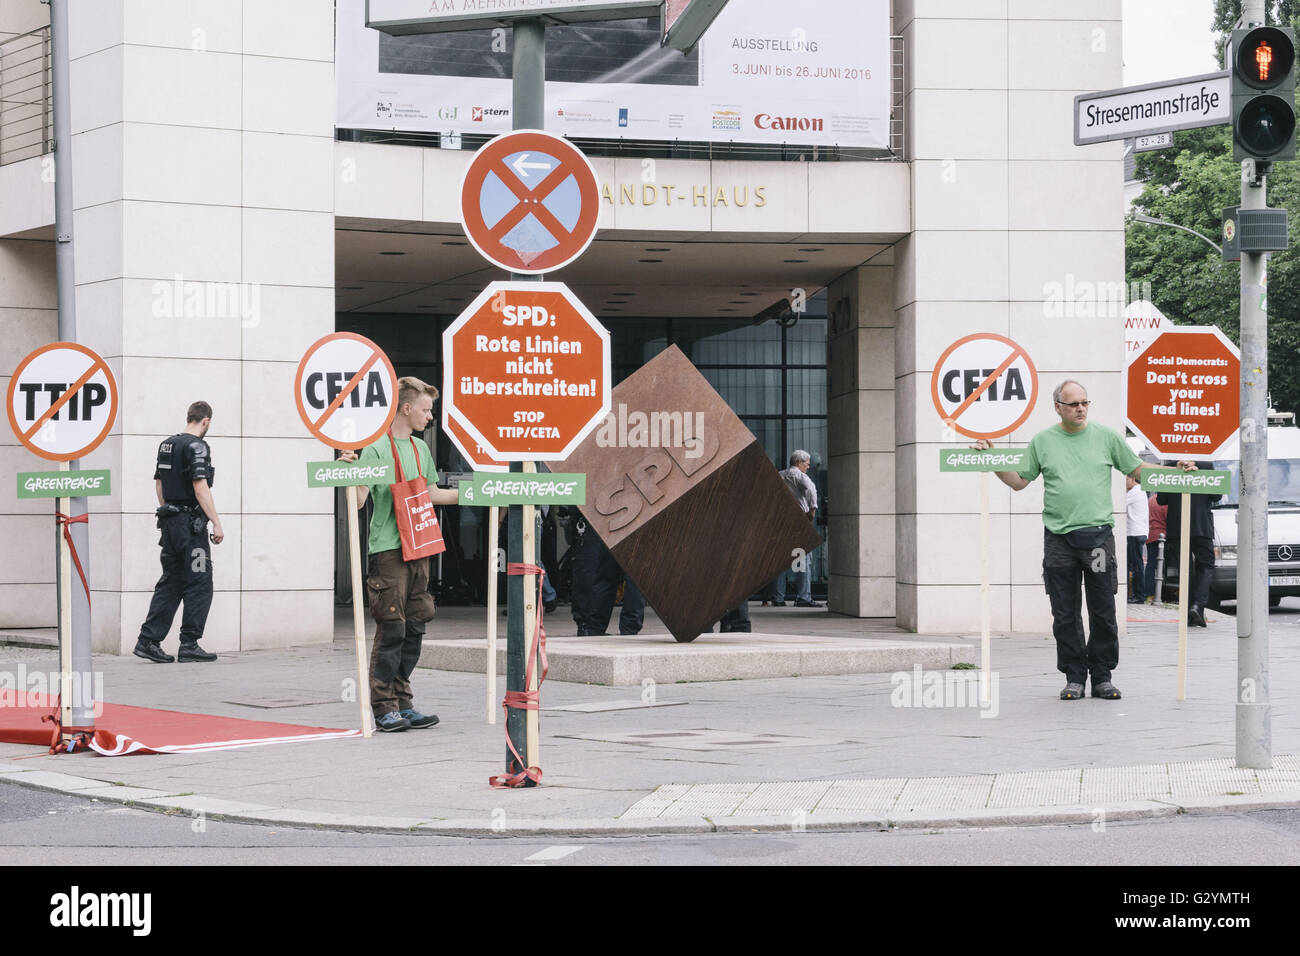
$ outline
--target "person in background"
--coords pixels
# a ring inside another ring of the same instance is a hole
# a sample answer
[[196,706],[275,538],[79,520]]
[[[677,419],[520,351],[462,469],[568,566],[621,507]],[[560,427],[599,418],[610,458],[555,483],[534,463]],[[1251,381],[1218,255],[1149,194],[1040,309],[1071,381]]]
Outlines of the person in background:
[[[811,463],[811,456],[805,450],[797,450],[790,455],[789,467],[779,473],[811,524],[815,519],[818,502],[816,486],[807,473]],[[819,608],[824,606],[811,598],[811,554],[802,555],[802,570],[788,572],[798,574],[795,606],[802,608]],[[773,583],[772,605],[779,607],[785,606],[786,571],[782,570]]]
[[[1214,520],[1212,507],[1223,495],[1190,494],[1189,578],[1187,622],[1190,626],[1207,627],[1203,609],[1208,602],[1210,581],[1214,565]],[[1182,494],[1174,492],[1162,492],[1157,495],[1160,503],[1167,506],[1167,521],[1165,561],[1166,579],[1178,572],[1182,510],[1181,506]],[[1203,466],[1198,462],[1195,467],[1199,469]]]
[[1157,495],[1153,493],[1148,496],[1149,526],[1146,547],[1145,589],[1147,603],[1154,603],[1157,565],[1159,561],[1159,550],[1166,531],[1167,507],[1158,503]]
[[1129,591],[1127,604],[1145,604],[1145,584],[1146,576],[1143,558],[1149,527],[1149,506],[1146,495],[1137,479],[1126,475],[1127,541]]

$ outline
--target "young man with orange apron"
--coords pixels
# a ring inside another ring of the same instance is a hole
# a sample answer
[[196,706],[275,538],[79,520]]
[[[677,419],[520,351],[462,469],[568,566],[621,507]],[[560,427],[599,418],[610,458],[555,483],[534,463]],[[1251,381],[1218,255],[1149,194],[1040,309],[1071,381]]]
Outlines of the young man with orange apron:
[[429,592],[430,556],[445,550],[433,507],[457,502],[457,492],[429,486],[437,481],[429,445],[412,433],[425,431],[433,417],[433,406],[438,394],[437,388],[411,376],[398,380],[397,412],[389,432],[357,454],[348,450],[340,456],[341,460],[393,465],[393,483],[359,487],[358,508],[373,496],[374,508],[369,527],[367,597],[377,627],[370,663],[370,696],[377,729],[388,733],[437,725],[438,717],[415,710],[410,677],[420,657],[426,622],[434,616],[434,600]]

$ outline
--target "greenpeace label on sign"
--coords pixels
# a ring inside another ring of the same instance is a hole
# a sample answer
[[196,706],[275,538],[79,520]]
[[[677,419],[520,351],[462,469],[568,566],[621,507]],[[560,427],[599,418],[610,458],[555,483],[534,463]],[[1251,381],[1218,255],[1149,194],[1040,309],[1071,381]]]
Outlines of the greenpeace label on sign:
[[17,498],[22,499],[72,497],[105,496],[111,494],[110,470],[105,469],[74,472],[59,471],[51,472],[17,473]]
[[1023,467],[1028,449],[1020,448],[977,450],[966,448],[942,448],[940,452],[940,470],[946,472],[969,471],[1017,471]]
[[347,486],[371,486],[391,484],[393,480],[393,468],[390,463],[374,464],[346,463],[338,461],[330,462],[307,462],[308,486],[313,488]]
[[501,506],[514,504],[581,505],[586,503],[586,474],[552,474],[533,477],[484,473],[476,473],[473,478],[459,485],[459,504],[477,506]]
[[1224,470],[1198,470],[1194,471],[1164,470],[1155,471],[1145,470],[1142,475],[1141,486],[1144,491],[1211,494],[1231,494],[1231,472]]

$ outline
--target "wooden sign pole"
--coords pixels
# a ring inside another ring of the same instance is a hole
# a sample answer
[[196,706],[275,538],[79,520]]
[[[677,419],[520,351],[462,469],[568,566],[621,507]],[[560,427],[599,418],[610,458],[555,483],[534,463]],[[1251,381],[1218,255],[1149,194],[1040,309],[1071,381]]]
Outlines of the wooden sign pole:
[[[525,574],[523,578],[523,593],[525,660],[533,662],[526,689],[530,694],[538,691],[540,675],[540,661],[535,653],[538,639],[536,614],[538,598],[537,579],[534,574]],[[523,507],[523,537],[522,562],[530,565],[536,563],[536,529],[535,506],[526,503]],[[526,715],[527,766],[540,767],[540,738],[539,711],[531,708]],[[527,474],[536,474],[536,462],[524,461],[523,472]]]
[[1190,535],[1190,493],[1182,493],[1181,500],[1179,565],[1179,585],[1177,691],[1176,698],[1180,702],[1185,700],[1186,690],[1188,615],[1190,596],[1189,563]]
[[[58,564],[57,616],[60,652],[60,718],[62,727],[73,727],[72,712],[73,699],[72,688],[72,617],[71,556],[66,538],[56,517],[55,523]],[[55,499],[55,514],[71,515],[71,498],[60,497]],[[58,468],[62,472],[70,472],[70,461],[61,461]]]
[[498,506],[490,506],[489,511],[487,579],[487,642],[486,669],[487,691],[486,696],[487,724],[496,724],[497,690],[497,631],[499,527],[500,512]]
[[369,672],[366,659],[363,611],[366,591],[361,573],[358,518],[358,498],[357,485],[348,485],[345,489],[353,618],[354,640],[356,652],[358,684],[357,691],[362,733],[365,738],[371,737],[373,732],[373,716],[371,712],[369,688]]
[[981,504],[980,527],[981,555],[981,652],[980,699],[982,705],[988,706],[991,675],[990,618],[990,473],[986,471],[980,474],[980,494]]

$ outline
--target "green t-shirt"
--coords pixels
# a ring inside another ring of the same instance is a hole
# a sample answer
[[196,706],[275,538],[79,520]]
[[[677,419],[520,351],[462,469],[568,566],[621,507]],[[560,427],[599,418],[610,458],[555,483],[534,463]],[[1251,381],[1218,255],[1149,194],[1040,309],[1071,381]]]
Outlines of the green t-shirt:
[[1080,432],[1070,433],[1057,425],[1039,432],[1030,440],[1025,466],[1018,472],[1022,478],[1031,481],[1042,473],[1044,481],[1044,500],[1043,517],[1045,528],[1056,534],[1064,534],[1080,528],[1113,524],[1110,470],[1112,466],[1125,474],[1130,474],[1142,463],[1119,434],[1105,426],[1089,423]]
[[[396,521],[392,494],[388,484],[369,486],[374,508],[370,524],[368,552],[372,554],[402,548]],[[419,472],[431,486],[436,483],[436,471],[432,467],[432,455],[428,446],[422,439],[413,436],[409,439],[396,442],[400,457],[403,475],[408,481],[416,477],[417,471],[414,442],[419,451]],[[358,460],[363,464],[369,462],[392,463],[393,459],[389,436],[385,435],[362,450]],[[394,468],[392,481],[399,480]]]

